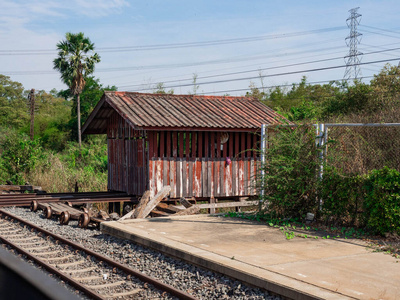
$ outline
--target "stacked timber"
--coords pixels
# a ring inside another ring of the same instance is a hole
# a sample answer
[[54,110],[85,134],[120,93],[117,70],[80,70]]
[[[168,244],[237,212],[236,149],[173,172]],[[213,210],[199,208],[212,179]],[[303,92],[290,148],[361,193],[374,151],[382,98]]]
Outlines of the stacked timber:
[[36,193],[43,192],[42,189],[43,188],[39,186],[27,185],[16,185],[9,184],[5,185],[0,185],[0,193],[17,193],[32,192]]
[[167,199],[171,191],[170,186],[164,186],[155,196],[151,198],[150,191],[146,191],[141,198],[136,208],[123,216],[118,220],[133,219],[141,219],[149,216],[153,217],[174,216],[190,215],[198,213],[202,209],[208,209],[212,212],[215,212],[215,209],[222,208],[234,207],[238,208],[248,206],[253,206],[258,205],[258,201],[248,201],[247,197],[240,198],[240,201],[219,203],[216,203],[216,199],[210,199],[211,203],[205,204],[193,204],[183,197],[181,197],[179,201],[181,205],[178,206],[174,205],[170,205],[161,201]]

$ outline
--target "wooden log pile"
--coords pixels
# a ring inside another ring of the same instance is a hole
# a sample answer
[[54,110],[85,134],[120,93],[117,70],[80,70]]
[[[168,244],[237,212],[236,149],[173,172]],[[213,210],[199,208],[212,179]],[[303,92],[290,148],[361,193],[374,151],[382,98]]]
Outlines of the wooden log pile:
[[24,185],[16,185],[8,184],[6,185],[0,185],[0,193],[15,193],[34,192],[34,193],[43,192],[42,187],[38,186],[28,185],[30,184]]
[[238,207],[253,206],[258,205],[258,201],[247,201],[244,199],[240,201],[232,202],[216,203],[214,202],[206,204],[193,204],[183,197],[180,198],[180,205],[171,205],[161,201],[164,200],[168,197],[171,191],[171,186],[164,186],[154,197],[150,198],[150,191],[146,191],[141,198],[137,207],[120,218],[119,220],[132,219],[141,219],[149,216],[153,217],[174,216],[190,215],[198,213],[202,209],[208,209],[214,212],[216,208]]

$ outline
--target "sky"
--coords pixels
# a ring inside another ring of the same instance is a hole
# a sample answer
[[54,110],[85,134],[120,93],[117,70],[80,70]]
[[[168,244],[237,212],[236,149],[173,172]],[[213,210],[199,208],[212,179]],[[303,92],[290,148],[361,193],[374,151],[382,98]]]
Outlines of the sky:
[[[262,88],[280,86],[284,88],[300,81],[304,75],[309,83],[323,83],[333,80],[341,80],[345,72],[345,57],[350,52],[345,39],[351,33],[345,21],[350,16],[349,9],[359,7],[358,13],[362,15],[357,30],[360,34],[357,50],[364,54],[358,56],[361,62],[359,79],[368,82],[387,62],[397,66],[400,60],[400,2],[396,0],[366,1],[338,0],[334,1],[320,0],[299,1],[289,0],[232,0],[228,1],[156,0],[129,1],[125,0],[73,0],[67,1],[45,0],[0,0],[0,73],[23,84],[24,88],[49,91],[53,89],[59,90],[67,88],[60,79],[60,75],[53,67],[53,60],[57,57],[56,44],[65,38],[65,32],[83,32],[95,45],[95,51],[102,57],[93,74],[104,86],[115,85],[120,91],[153,92],[158,83],[163,83],[167,90],[173,89],[176,94],[193,93],[215,95],[244,95],[251,85]],[[193,83],[196,76],[197,89]]]

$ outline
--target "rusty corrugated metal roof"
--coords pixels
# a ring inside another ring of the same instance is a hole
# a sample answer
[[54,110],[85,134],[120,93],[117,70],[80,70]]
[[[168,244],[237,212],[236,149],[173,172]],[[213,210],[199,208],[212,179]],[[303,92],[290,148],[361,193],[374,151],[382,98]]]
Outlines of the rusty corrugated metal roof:
[[161,129],[177,130],[182,129],[204,130],[221,129],[229,130],[240,129],[256,129],[261,127],[261,124],[273,124],[282,123],[283,117],[256,99],[245,97],[217,96],[182,95],[135,93],[133,92],[116,92],[106,91],[98,104],[83,127],[83,132],[87,134],[94,133],[105,133],[107,124],[106,120],[115,111],[121,115],[126,121],[136,128],[152,130]]

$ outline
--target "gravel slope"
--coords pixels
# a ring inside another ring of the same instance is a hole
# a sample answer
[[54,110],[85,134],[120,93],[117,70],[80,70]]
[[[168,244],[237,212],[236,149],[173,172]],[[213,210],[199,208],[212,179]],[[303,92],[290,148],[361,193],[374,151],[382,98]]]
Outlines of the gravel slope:
[[131,242],[103,234],[97,229],[79,229],[76,221],[71,221],[68,226],[61,226],[56,219],[49,220],[42,217],[40,212],[33,213],[27,208],[12,207],[4,209],[48,230],[69,239],[80,243],[87,248],[100,253],[127,265],[149,275],[157,278],[175,287],[186,291],[201,299],[264,299],[277,300],[281,298],[269,295],[268,293],[257,288],[253,288],[244,284],[221,275],[164,255]]

